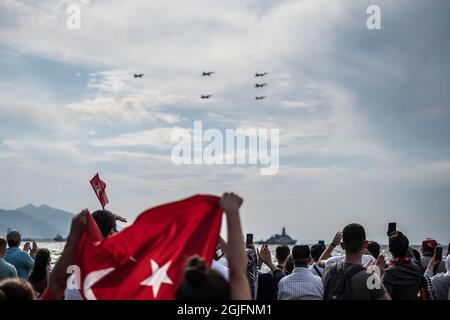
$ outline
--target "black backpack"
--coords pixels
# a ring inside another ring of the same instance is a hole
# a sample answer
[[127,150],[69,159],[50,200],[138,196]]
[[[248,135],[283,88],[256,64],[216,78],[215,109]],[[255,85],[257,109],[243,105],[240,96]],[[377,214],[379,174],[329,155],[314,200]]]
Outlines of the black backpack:
[[362,265],[358,264],[353,265],[344,272],[344,262],[340,262],[332,265],[329,271],[329,275],[327,283],[324,289],[324,300],[352,300],[351,278],[358,273],[366,269]]

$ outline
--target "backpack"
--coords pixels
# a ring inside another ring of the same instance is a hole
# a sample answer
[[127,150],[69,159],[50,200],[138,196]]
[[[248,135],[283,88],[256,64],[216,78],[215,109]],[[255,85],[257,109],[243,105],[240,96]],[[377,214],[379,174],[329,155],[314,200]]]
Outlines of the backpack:
[[324,300],[352,300],[351,278],[358,273],[366,269],[362,265],[358,264],[353,265],[344,272],[344,262],[340,262],[332,265],[329,271],[329,275],[327,283],[324,289]]

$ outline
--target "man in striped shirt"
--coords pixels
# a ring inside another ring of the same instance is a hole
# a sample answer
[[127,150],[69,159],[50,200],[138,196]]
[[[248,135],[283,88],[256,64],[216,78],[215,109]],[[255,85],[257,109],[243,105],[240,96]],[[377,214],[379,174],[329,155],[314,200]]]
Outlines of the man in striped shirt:
[[323,286],[321,278],[312,274],[312,272],[307,268],[311,259],[310,247],[306,245],[295,245],[292,250],[292,257],[295,267],[292,273],[279,281],[278,288],[278,300],[322,300],[323,296]]

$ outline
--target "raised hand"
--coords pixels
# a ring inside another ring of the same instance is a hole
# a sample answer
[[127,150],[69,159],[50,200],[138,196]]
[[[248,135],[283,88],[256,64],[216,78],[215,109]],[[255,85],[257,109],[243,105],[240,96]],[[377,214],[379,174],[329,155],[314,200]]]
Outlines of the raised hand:
[[30,242],[26,242],[23,247],[23,251],[28,252],[32,249],[31,248]]
[[386,263],[384,255],[380,254],[377,259],[376,262],[377,267],[379,268],[381,276],[383,274],[385,269]]
[[114,215],[114,219],[117,221],[119,221],[125,223],[127,222],[126,218],[124,218],[117,214],[112,214]]
[[340,231],[338,231],[334,237],[331,243],[336,247],[336,246],[340,245],[341,241],[342,241],[343,233]]
[[272,261],[271,253],[269,249],[267,244],[264,244],[261,249],[259,253],[260,255],[261,261],[267,265],[271,263]]
[[437,265],[441,262],[440,261],[436,259],[436,254],[435,252],[429,262],[428,267],[427,265],[427,270],[430,270],[432,273],[434,269],[436,265]]
[[37,252],[38,248],[37,244],[34,240],[32,243],[32,247],[31,251],[33,252]]
[[233,193],[224,193],[221,199],[220,200],[220,204],[223,211],[227,213],[235,213],[239,211],[239,209],[243,202],[243,199]]
[[69,236],[79,237],[86,230],[87,226],[87,216],[90,212],[86,209],[83,209],[80,213],[73,217],[70,230]]

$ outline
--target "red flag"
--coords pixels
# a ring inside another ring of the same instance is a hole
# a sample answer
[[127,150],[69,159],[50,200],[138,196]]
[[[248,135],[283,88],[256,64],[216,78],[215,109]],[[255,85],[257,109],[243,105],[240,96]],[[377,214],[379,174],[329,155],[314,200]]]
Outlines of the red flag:
[[105,205],[109,203],[109,201],[106,194],[106,183],[99,178],[99,174],[97,173],[90,181],[92,187],[93,187],[95,194],[96,192],[97,197],[101,204],[103,209],[104,209]]
[[173,299],[175,291],[182,277],[184,268],[188,257],[197,254],[206,260],[207,265],[211,264],[219,236],[222,214],[219,202],[220,198],[215,196],[198,195],[184,200],[159,206],[142,212],[131,226],[104,240],[93,218],[89,214],[87,231],[81,237],[77,251],[76,264],[81,269],[81,294],[87,299]]

